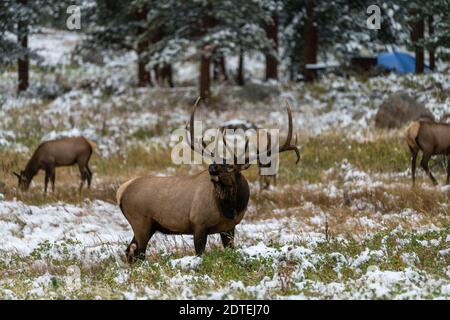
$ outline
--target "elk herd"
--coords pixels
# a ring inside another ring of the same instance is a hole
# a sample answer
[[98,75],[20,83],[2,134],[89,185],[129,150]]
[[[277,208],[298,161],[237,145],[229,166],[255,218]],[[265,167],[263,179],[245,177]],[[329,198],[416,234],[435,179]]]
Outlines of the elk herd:
[[[194,175],[158,176],[145,176],[133,178],[119,186],[116,195],[117,203],[132,229],[134,235],[126,250],[126,259],[129,264],[140,258],[144,258],[147,245],[154,233],[193,235],[196,254],[200,255],[204,252],[208,235],[219,233],[224,247],[233,247],[235,228],[243,218],[249,201],[250,193],[249,185],[242,172],[255,163],[260,170],[265,166],[260,160],[261,151],[258,147],[255,155],[248,152],[248,140],[245,141],[244,153],[238,158],[236,151],[227,145],[226,139],[222,138],[223,145],[234,155],[232,161],[220,158],[218,152],[218,139],[216,139],[214,150],[208,149],[202,137],[200,141],[194,137],[194,119],[200,98],[197,99],[191,112],[189,121],[186,127],[189,136],[187,142],[191,150],[210,160],[207,169]],[[79,189],[80,193],[85,182],[90,189],[93,174],[89,166],[89,161],[95,148],[95,143],[84,137],[73,137],[44,142],[37,148],[21,173],[13,172],[18,180],[18,188],[23,191],[27,191],[33,178],[42,169],[45,173],[44,193],[46,194],[49,180],[55,192],[56,167],[78,165],[81,179]],[[428,163],[432,155],[445,155],[450,159],[450,124],[426,120],[418,120],[411,123],[406,132],[406,140],[411,153],[411,169],[413,186],[415,182],[416,162],[419,151],[423,153],[420,164],[435,185],[437,182],[429,168]],[[293,132],[291,108],[288,103],[287,111],[288,121],[287,135],[284,143],[273,147],[269,135],[266,142],[266,154],[275,154],[290,151],[296,152],[297,164],[301,156],[296,141],[292,144]],[[270,183],[267,179],[275,179],[275,175],[267,177],[260,174],[260,186],[265,189]],[[221,126],[218,130],[223,134],[226,129],[236,129],[235,125]],[[447,169],[447,185],[450,181],[450,160]]]

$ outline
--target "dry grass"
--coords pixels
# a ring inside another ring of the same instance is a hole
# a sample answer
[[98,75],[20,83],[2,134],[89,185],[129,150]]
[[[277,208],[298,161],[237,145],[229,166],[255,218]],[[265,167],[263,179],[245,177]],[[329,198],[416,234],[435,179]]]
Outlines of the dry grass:
[[[325,233],[325,225],[318,225],[312,221],[313,216],[324,215],[328,218],[327,232],[333,235],[359,233],[366,233],[368,229],[367,225],[361,225],[358,218],[367,217],[387,227],[399,222],[406,227],[413,225],[407,218],[397,218],[392,222],[382,217],[401,213],[404,209],[409,209],[421,215],[420,221],[415,221],[414,226],[434,224],[440,226],[449,224],[449,209],[447,205],[449,199],[450,191],[431,187],[427,177],[419,175],[417,188],[411,188],[409,178],[395,173],[403,172],[408,166],[409,156],[402,140],[382,133],[376,133],[373,140],[361,142],[346,139],[332,133],[305,139],[302,144],[302,158],[299,165],[295,165],[295,156],[291,154],[282,154],[277,187],[267,191],[258,190],[258,175],[256,166],[252,166],[244,175],[252,183],[251,204],[245,219],[251,221],[285,217],[295,217],[302,221],[313,230]],[[25,166],[28,156],[6,150],[0,151],[1,164],[0,172],[5,183],[5,198],[21,200],[29,204],[41,204],[59,202],[81,204],[87,199],[93,200],[98,199],[115,204],[115,193],[119,185],[132,177],[155,174],[189,174],[203,170],[204,166],[173,165],[170,158],[171,149],[167,148],[154,148],[138,143],[128,148],[123,152],[104,159],[95,153],[91,161],[91,167],[94,173],[93,186],[91,190],[84,189],[81,196],[78,192],[79,174],[77,167],[58,168],[56,172],[56,193],[43,194],[44,176],[42,172],[36,177],[29,191],[24,193],[17,191],[17,179],[10,173]],[[373,180],[383,182],[374,186],[354,188],[343,182],[340,167],[344,158],[354,167],[367,173]],[[329,192],[332,186],[338,191],[337,195]]]

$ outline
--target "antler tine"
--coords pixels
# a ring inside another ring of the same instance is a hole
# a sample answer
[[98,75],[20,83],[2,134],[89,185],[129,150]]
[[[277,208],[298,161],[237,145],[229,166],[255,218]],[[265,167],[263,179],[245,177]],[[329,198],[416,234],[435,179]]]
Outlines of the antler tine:
[[[287,151],[294,151],[297,157],[296,164],[300,161],[300,152],[297,146],[291,144],[293,134],[292,115],[290,104],[287,100],[288,125],[288,133],[285,141],[283,145],[277,149],[275,145],[271,146],[272,143],[268,141],[267,150],[267,155],[270,155]],[[246,156],[245,161],[247,164],[251,161],[259,159],[259,155],[260,151],[258,145],[257,154],[250,158],[250,155]],[[268,140],[272,139],[268,133]],[[296,144],[297,142],[297,135],[296,137]],[[259,133],[258,136],[259,138]]]
[[227,150],[233,155],[233,160],[235,165],[237,162],[237,157],[233,149],[229,146],[228,145],[226,141],[225,128],[223,127],[222,126],[221,130],[223,142]]
[[[242,154],[239,158],[240,159],[242,159],[242,156],[244,157],[244,163],[242,164],[249,164],[250,162],[250,157],[248,153],[249,139],[246,135],[245,137],[245,141],[244,150],[243,156]],[[235,163],[237,163],[238,159],[236,155],[235,158]]]
[[[291,108],[290,104],[288,100],[286,100],[288,117],[288,133],[284,144],[280,147],[278,152],[290,151],[294,151],[295,152],[297,157],[296,164],[299,162],[300,158],[300,153],[298,148],[296,145],[292,145],[291,142],[293,133],[292,116]],[[297,134],[296,136],[296,144],[297,142]]]
[[[213,153],[214,158],[217,158],[215,157],[219,154],[218,151],[219,141],[220,129],[218,129],[217,132],[215,139],[215,143]],[[223,151],[223,148],[222,149]]]
[[280,148],[280,152],[284,150],[286,148],[290,146],[292,138],[293,131],[292,128],[292,116],[291,107],[288,101],[286,99],[288,118],[288,133],[286,139],[284,143]]
[[[246,140],[244,148],[244,156],[246,157],[248,152],[249,140],[250,139],[246,137]],[[247,164],[247,162],[243,163],[246,164]]]
[[[199,150],[196,146],[194,139],[194,122],[195,112],[201,99],[200,95],[196,100],[193,107],[190,118],[189,125],[189,131],[190,135],[189,144],[191,148],[193,151],[204,155],[212,159],[215,157],[206,149],[206,145],[203,140],[202,136],[202,141],[201,146],[202,144],[202,149]],[[187,123],[186,126],[187,128]]]

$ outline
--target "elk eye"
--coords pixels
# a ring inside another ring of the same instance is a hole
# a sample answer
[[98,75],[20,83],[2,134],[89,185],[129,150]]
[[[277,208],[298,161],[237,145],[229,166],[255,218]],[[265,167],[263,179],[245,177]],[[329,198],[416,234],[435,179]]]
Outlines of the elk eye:
[[227,165],[226,168],[228,172],[232,172],[234,170],[234,166],[232,165]]

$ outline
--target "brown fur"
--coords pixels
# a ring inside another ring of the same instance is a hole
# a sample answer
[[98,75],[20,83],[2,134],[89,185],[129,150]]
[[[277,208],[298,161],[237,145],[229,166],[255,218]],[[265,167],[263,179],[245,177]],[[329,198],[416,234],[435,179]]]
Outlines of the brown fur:
[[31,158],[28,162],[25,169],[18,174],[14,172],[18,179],[19,183],[19,187],[23,190],[27,190],[34,176],[41,170],[45,170],[45,179],[44,192],[47,192],[48,181],[51,180],[53,193],[55,189],[55,167],[78,165],[81,176],[81,183],[79,188],[80,192],[84,183],[86,180],[89,188],[91,184],[92,174],[88,164],[92,153],[95,147],[95,143],[83,137],[70,137],[44,142],[38,146]]
[[[437,185],[437,182],[429,168],[428,163],[432,155],[446,155],[450,158],[450,125],[446,123],[439,123],[428,121],[414,121],[408,128],[406,132],[406,139],[412,155],[411,170],[412,168],[412,183],[415,184],[416,159],[420,150],[423,154],[421,162],[421,166],[429,176],[433,183]],[[449,184],[450,180],[450,162],[449,160],[447,171],[447,178],[446,183]]]
[[409,146],[415,150],[419,150],[419,148],[415,140],[418,134],[418,132],[420,127],[420,123],[419,121],[415,121],[411,123],[411,124],[407,129],[405,137]]
[[[198,256],[204,252],[208,234],[220,233],[224,247],[233,246],[233,238],[235,226],[242,220],[249,200],[249,189],[248,182],[240,172],[247,169],[252,161],[247,153],[248,140],[246,143],[244,164],[238,164],[237,156],[233,153],[233,165],[224,163],[217,164],[215,155],[218,147],[218,136],[215,145],[214,152],[207,151],[205,142],[196,143],[194,137],[194,114],[200,100],[199,96],[194,105],[189,122],[189,143],[192,150],[199,153],[214,161],[209,165],[208,170],[192,176],[143,177],[130,181],[119,188],[117,196],[121,210],[133,229],[134,236],[126,251],[128,263],[134,262],[136,258],[144,258],[147,245],[153,234],[157,231],[168,234],[193,234],[195,250]],[[276,152],[295,151],[299,159],[299,149],[291,144],[292,134],[292,113],[288,105],[288,133],[285,143],[278,148],[269,151]],[[224,144],[228,148],[224,139]]]
[[129,185],[130,184],[135,180],[137,179],[137,177],[132,179],[131,179],[120,185],[120,186],[116,193],[116,200],[118,205],[120,206],[120,204],[123,193]]
[[[247,181],[239,171],[231,172],[219,172],[217,182],[207,170],[193,176],[142,177],[131,180],[121,186],[122,190],[118,191],[117,196],[120,202],[120,208],[132,227],[134,233],[134,237],[127,250],[127,261],[132,262],[138,257],[144,255],[148,243],[152,235],[157,231],[167,234],[193,234],[196,253],[200,254],[204,251],[208,234],[219,233],[226,238],[223,245],[232,246],[232,242],[224,235],[234,233],[234,228],[243,218],[249,199],[249,187]],[[137,249],[133,250],[133,243]]]
[[84,138],[89,145],[91,146],[92,152],[95,151],[95,150],[97,146],[98,145],[94,142],[86,138]]

